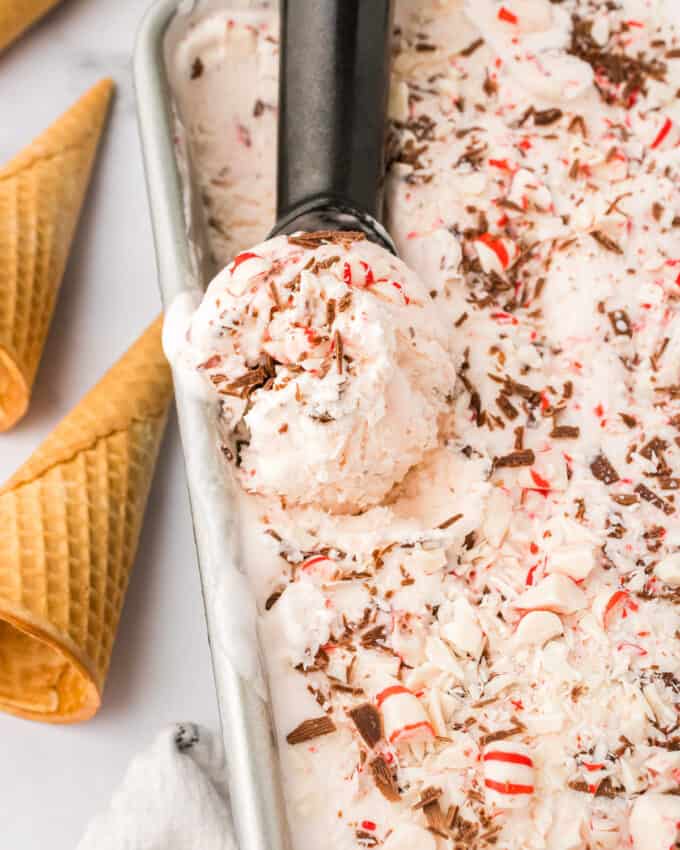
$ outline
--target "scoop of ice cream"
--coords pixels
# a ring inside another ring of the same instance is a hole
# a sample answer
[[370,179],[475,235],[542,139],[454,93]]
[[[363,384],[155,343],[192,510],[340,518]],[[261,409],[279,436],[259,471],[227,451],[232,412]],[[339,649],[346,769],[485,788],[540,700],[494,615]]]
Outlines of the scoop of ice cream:
[[238,453],[238,472],[246,490],[285,498],[289,503],[314,504],[332,512],[354,512],[379,502],[436,443],[455,381],[455,368],[448,350],[448,335],[439,320],[435,305],[421,281],[399,259],[355,233],[334,232],[274,238],[236,257],[211,284],[190,326],[189,337],[193,362],[222,401],[227,431],[245,425]]

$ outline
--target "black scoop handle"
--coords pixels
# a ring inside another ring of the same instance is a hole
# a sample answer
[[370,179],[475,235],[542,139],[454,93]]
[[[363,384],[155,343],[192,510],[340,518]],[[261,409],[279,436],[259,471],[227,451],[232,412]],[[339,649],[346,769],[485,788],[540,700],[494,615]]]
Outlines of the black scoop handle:
[[363,229],[375,225],[378,241],[392,243],[378,223],[381,216],[386,118],[390,65],[390,41],[392,22],[392,0],[283,0],[281,7],[281,51],[278,156],[277,217],[276,233],[320,229],[330,226],[346,229],[359,223]]

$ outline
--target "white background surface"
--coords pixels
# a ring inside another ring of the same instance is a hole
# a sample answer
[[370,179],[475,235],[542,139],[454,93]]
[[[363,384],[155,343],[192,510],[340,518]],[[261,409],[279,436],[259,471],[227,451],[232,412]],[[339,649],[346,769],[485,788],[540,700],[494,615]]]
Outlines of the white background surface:
[[[28,415],[14,431],[0,436],[0,479],[4,480],[160,311],[149,220],[135,116],[130,61],[135,34],[148,0],[66,0],[0,57],[0,163],[17,152],[102,76],[112,76],[118,87],[67,270]],[[91,816],[106,806],[131,757],[149,743],[158,729],[172,721],[190,719],[216,727],[217,715],[177,429],[173,415],[163,445],[101,711],[93,720],[80,726],[52,727],[0,715],[0,850],[73,850]]]

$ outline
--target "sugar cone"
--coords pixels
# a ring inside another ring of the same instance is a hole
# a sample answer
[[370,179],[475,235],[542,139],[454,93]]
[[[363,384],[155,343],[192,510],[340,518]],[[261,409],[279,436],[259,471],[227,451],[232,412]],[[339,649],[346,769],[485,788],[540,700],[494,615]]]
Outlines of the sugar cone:
[[74,409],[0,491],[0,709],[28,718],[52,722],[72,722],[89,718],[98,709],[111,654],[113,642],[138,541],[145,506],[172,391],[170,371],[161,349],[161,319],[155,322]]
[[113,86],[110,80],[102,80],[89,91],[44,133],[0,170],[0,431],[8,429],[25,413],[35,375],[40,359],[90,174]]
[[60,1],[58,0],[0,0],[0,51],[19,36],[34,22]]

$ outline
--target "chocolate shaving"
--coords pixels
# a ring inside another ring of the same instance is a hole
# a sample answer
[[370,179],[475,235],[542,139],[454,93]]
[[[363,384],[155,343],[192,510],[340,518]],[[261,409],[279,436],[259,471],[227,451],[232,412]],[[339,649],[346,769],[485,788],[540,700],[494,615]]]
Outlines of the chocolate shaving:
[[577,426],[561,425],[557,425],[551,430],[550,437],[557,439],[575,439],[579,437],[580,433],[580,428]]
[[268,611],[273,607],[282,595],[285,589],[279,588],[271,593],[267,599],[265,603],[265,610]]
[[365,240],[366,236],[362,231],[335,231],[327,230],[304,233],[293,236],[288,236],[288,243],[301,247],[311,249],[315,249],[320,247],[324,244],[337,244],[345,247],[353,242]]
[[335,349],[335,357],[337,366],[337,370],[339,374],[343,374],[343,341],[340,332],[336,330],[334,335]]
[[561,119],[563,115],[562,110],[557,108],[551,108],[549,109],[534,111],[533,116],[534,124],[537,126],[547,126],[552,124]]
[[459,806],[455,805],[450,805],[446,815],[446,821],[447,829],[451,830],[455,827],[458,820],[459,810]]
[[663,205],[656,200],[652,205],[652,215],[656,222],[660,221],[663,215],[665,209]]
[[[242,398],[247,398],[257,389],[263,386],[269,380],[271,376],[265,366],[260,365],[222,387],[218,390],[224,394],[231,395]],[[218,379],[226,376],[211,376],[211,380],[215,383],[219,383]]]
[[582,780],[574,780],[567,782],[567,786],[571,789],[578,792],[585,793],[592,793],[591,788],[588,783]]
[[460,56],[467,57],[471,56],[476,50],[484,44],[484,39],[480,37],[476,39],[463,49],[459,53]]
[[525,384],[516,381],[508,377],[502,379],[504,384],[502,392],[509,395],[518,395],[528,401],[530,405],[535,406],[539,404],[541,400],[541,396],[540,392]]
[[323,716],[306,720],[300,724],[285,737],[289,745],[295,745],[336,731],[336,727],[330,717],[323,715]]
[[331,684],[331,690],[347,693],[357,696],[362,696],[366,693],[361,687],[355,687],[338,682],[333,681]]
[[608,317],[609,319],[615,334],[618,335],[632,337],[632,328],[630,320],[626,312],[622,309],[618,309],[608,313]]
[[385,798],[391,802],[398,802],[400,799],[400,793],[394,775],[382,756],[378,756],[370,762],[370,767],[376,787]]
[[340,300],[338,303],[338,312],[343,312],[348,309],[351,304],[352,300],[352,292],[347,292]]
[[196,57],[196,58],[192,64],[190,76],[190,80],[194,80],[202,76],[204,69],[204,65],[200,57]]
[[429,787],[421,792],[421,797],[420,801],[412,806],[412,810],[416,811],[424,808],[428,805],[438,800],[442,795],[442,789],[434,787]]
[[451,526],[464,516],[460,513],[450,517],[438,525],[437,528],[441,530],[445,530]]
[[[442,792],[438,789],[432,788],[428,788],[423,793],[425,800],[423,807],[423,812],[427,820],[429,830],[439,836],[444,838],[448,838],[447,831],[447,820],[446,815],[441,808],[438,799]],[[432,794],[437,794],[433,799]]]
[[469,408],[475,413],[475,423],[477,427],[482,427],[486,420],[486,416],[481,406],[481,397],[479,393],[476,389],[472,389],[470,396]]
[[656,436],[648,441],[639,451],[639,454],[647,460],[652,460],[654,456],[662,459],[664,451],[668,448],[668,443],[660,437]]
[[[648,77],[663,82],[667,68],[666,64],[655,58],[647,59],[640,53],[634,58],[621,49],[615,50],[609,44],[602,46],[596,41],[592,34],[593,21],[584,19],[574,14],[572,22],[571,43],[567,51],[591,65],[595,74],[596,86],[601,97],[607,103],[619,103],[628,107],[633,93],[639,91],[646,93],[646,84]],[[609,84],[606,88],[597,81],[604,78]]]
[[510,420],[516,419],[519,414],[519,412],[506,395],[501,393],[496,399],[496,404],[505,416]]
[[[632,193],[628,192],[617,196],[609,205],[605,213],[606,216],[610,215],[613,211],[615,211],[627,218],[627,213],[619,208],[618,205],[620,201],[632,195]],[[612,149],[614,155],[617,155],[618,151],[616,147]],[[607,159],[608,163],[611,160]]]
[[327,302],[326,309],[326,324],[329,329],[331,328],[335,320],[336,312],[336,303],[335,299],[331,299]]
[[519,426],[514,429],[515,438],[514,445],[515,450],[522,450],[524,446],[524,426]]
[[654,390],[655,393],[664,394],[668,394],[671,400],[675,400],[680,399],[680,385],[668,385],[670,386],[659,387],[655,387]]
[[611,496],[612,500],[618,504],[622,506],[630,506],[639,502],[639,497],[634,494],[616,494]]
[[428,151],[428,145],[425,143],[419,145],[412,139],[408,139],[405,143],[392,157],[391,161],[412,166],[414,171],[419,171],[425,168],[425,163],[421,161],[420,157]]
[[272,356],[268,353],[264,352],[262,356],[262,364],[267,374],[271,378],[276,377],[276,369],[277,363]]
[[619,245],[610,237],[601,230],[593,230],[590,234],[595,241],[608,251],[621,255],[623,254],[623,251]]
[[578,521],[583,521],[586,517],[586,506],[584,498],[578,498],[574,500],[577,505],[577,510],[574,518]]
[[654,371],[658,371],[659,367],[659,362],[665,351],[670,341],[669,337],[665,337],[657,348],[654,352],[650,357],[651,364]]
[[612,799],[621,795],[625,790],[623,786],[619,785],[615,785],[612,781],[611,777],[605,777],[599,784],[595,793],[594,797],[606,797]]
[[498,468],[508,467],[512,468],[517,467],[530,466],[534,464],[535,460],[535,455],[533,449],[522,449],[510,453],[504,456],[495,459],[495,467]]
[[637,421],[633,415],[624,412],[620,412],[619,415],[622,420],[627,427],[632,429],[637,425]]
[[310,413],[309,418],[322,424],[327,424],[336,420],[329,412],[325,411],[318,413]]
[[395,125],[402,129],[409,130],[419,142],[433,140],[436,123],[429,115],[422,114],[414,118],[412,118],[403,123],[395,122]]
[[672,515],[675,511],[675,507],[669,502],[660,497],[645,485],[641,483],[636,486],[635,491],[640,497],[668,515]]
[[320,271],[329,269],[331,267],[340,260],[340,256],[334,255],[322,261],[316,261],[312,267],[313,273],[317,273]]
[[591,472],[595,478],[607,485],[613,484],[618,481],[620,477],[611,463],[605,455],[601,453],[593,460],[590,466]]
[[497,93],[499,88],[498,83],[487,73],[483,85],[483,90],[485,94],[489,97],[493,96]]
[[349,714],[362,738],[370,748],[374,748],[383,736],[381,716],[377,709],[372,704],[368,702],[350,710]]
[[583,138],[587,138],[587,129],[585,121],[582,115],[575,115],[571,120],[568,126],[568,132],[574,132],[579,131]]
[[535,109],[534,106],[529,106],[515,123],[514,127],[519,128],[523,127],[526,122],[533,114]]
[[501,198],[496,202],[499,208],[505,209],[509,209],[520,213],[524,213],[524,209],[518,204],[506,198]]
[[281,310],[281,304],[279,295],[278,290],[274,282],[275,281],[269,281],[269,289],[272,299],[274,302],[276,310]]
[[380,642],[384,641],[386,637],[386,630],[384,625],[376,625],[361,636],[361,643],[363,647],[369,647],[374,646]]
[[480,745],[483,747],[489,744],[509,738],[517,734],[524,732],[527,728],[522,724],[517,724],[512,728],[508,729],[486,734],[481,738]]

